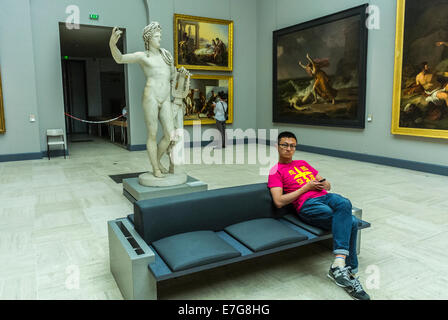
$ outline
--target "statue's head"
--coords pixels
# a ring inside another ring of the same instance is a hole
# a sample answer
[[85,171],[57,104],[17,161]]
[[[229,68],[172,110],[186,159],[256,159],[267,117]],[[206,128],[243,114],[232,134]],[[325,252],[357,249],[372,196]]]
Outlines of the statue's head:
[[161,28],[159,23],[155,21],[154,21],[144,28],[143,33],[143,38],[145,45],[145,50],[149,50],[150,46],[153,46],[157,48],[160,48],[160,42]]

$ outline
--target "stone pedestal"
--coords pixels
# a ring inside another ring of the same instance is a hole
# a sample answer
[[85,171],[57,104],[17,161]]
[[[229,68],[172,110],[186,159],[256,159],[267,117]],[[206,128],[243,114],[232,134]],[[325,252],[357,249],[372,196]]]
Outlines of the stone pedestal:
[[206,191],[208,189],[208,185],[201,181],[187,175],[187,179],[185,183],[179,185],[160,187],[152,187],[142,186],[139,182],[139,178],[133,178],[123,179],[123,193],[126,197],[132,204],[136,201],[176,195],[202,191]]
[[184,173],[167,174],[162,178],[155,177],[151,172],[140,174],[138,178],[139,183],[143,186],[150,187],[167,187],[179,185],[183,184],[187,182],[187,175]]

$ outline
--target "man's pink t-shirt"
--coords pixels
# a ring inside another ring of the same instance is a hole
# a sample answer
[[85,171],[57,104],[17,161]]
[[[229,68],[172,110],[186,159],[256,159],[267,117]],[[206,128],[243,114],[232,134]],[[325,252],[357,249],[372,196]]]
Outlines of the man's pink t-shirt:
[[[283,193],[286,194],[297,190],[306,184],[309,180],[315,180],[318,172],[304,160],[294,160],[289,164],[279,163],[272,168],[271,168],[268,180],[268,188],[277,187],[283,188]],[[303,204],[307,199],[322,196],[327,194],[327,191],[324,189],[320,191],[313,190],[305,193],[298,197],[293,203],[294,207],[298,213]]]

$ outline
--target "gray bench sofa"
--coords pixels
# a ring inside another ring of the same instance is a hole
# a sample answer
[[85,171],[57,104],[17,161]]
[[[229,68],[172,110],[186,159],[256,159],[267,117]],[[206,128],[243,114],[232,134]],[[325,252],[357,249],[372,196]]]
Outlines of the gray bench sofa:
[[[270,254],[308,244],[331,239],[332,233],[306,224],[299,219],[292,205],[279,209],[275,208],[266,183],[261,183],[199,192],[169,197],[138,201],[134,203],[134,214],[108,222],[110,268],[124,299],[157,299],[157,283],[166,280]],[[358,229],[370,227],[369,223],[359,220]],[[353,212],[359,219],[362,213],[360,209],[354,208]]]

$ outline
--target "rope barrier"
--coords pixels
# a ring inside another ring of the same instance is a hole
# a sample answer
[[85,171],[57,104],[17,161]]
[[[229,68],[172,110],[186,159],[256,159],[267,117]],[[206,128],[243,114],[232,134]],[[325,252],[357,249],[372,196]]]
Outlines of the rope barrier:
[[109,120],[99,121],[90,121],[81,119],[71,115],[67,113],[63,113],[67,116],[79,121],[86,123],[98,124],[103,123],[111,122],[116,120],[124,116],[126,115],[124,114],[123,114],[115,118]]

